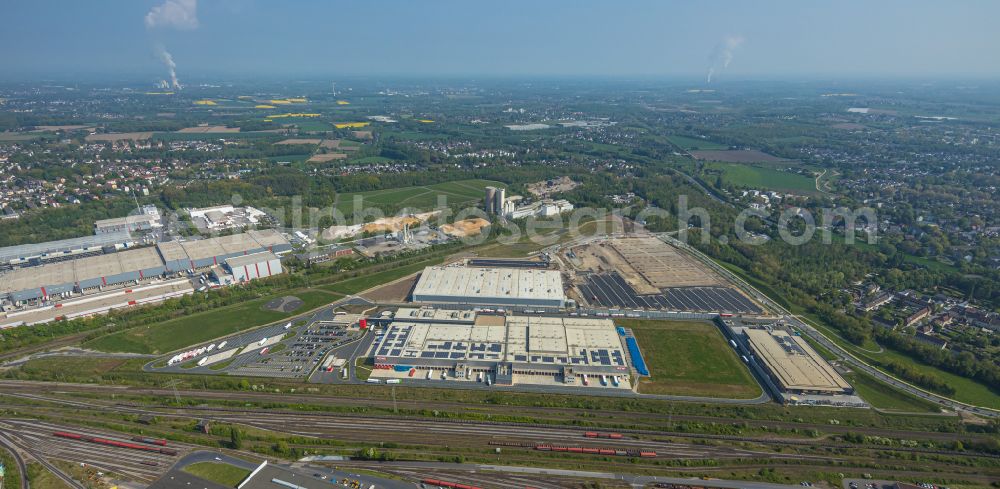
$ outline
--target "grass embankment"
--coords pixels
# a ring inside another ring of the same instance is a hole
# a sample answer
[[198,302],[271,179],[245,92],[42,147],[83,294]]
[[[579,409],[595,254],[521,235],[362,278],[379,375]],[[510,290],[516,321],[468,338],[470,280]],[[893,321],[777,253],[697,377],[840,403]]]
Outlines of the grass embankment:
[[32,489],[69,489],[69,486],[50,471],[38,463],[31,462],[27,463],[28,481]]
[[728,398],[754,398],[761,394],[760,387],[715,325],[708,322],[698,321],[671,321],[617,320],[618,324],[632,329],[651,375],[640,380],[638,392],[648,394],[683,395]]
[[941,411],[938,406],[930,402],[915,397],[884,384],[864,373],[859,371],[854,371],[846,375],[847,379],[855,388],[857,393],[871,405],[876,408],[896,411],[920,413],[924,412],[931,413],[937,413]]
[[224,463],[212,462],[200,462],[183,467],[182,471],[203,479],[229,487],[235,487],[245,478],[249,475],[250,471],[239,467]]
[[425,267],[439,264],[444,262],[447,256],[441,256],[419,261],[407,265],[349,279],[329,285],[321,286],[320,288],[327,291],[343,294],[355,294],[379,285],[385,284],[414,273],[422,271]]
[[[84,347],[102,351],[160,354],[287,318],[335,301],[342,296],[323,290],[308,289],[296,291],[283,292],[270,296],[170,320],[139,327],[106,335],[84,343]],[[305,305],[290,313],[268,310],[263,307],[269,300],[293,294],[303,301]]]

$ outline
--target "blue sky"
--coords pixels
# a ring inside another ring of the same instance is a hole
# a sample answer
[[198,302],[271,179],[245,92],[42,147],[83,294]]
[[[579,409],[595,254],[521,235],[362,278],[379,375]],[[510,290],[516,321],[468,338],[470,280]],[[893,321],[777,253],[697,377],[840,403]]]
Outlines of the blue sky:
[[[664,1],[516,0],[479,1],[197,0],[196,24],[148,26],[144,20],[151,8],[168,2],[195,3],[191,0],[5,0],[0,38],[0,78],[91,75],[162,77],[165,69],[154,48],[162,44],[173,56],[181,79],[240,75],[282,77],[354,75],[399,75],[422,76],[486,75],[517,76],[545,75],[666,76],[705,76],[714,65],[716,80],[782,77],[1000,77],[1000,30],[993,24],[1000,16],[1000,1],[850,0]],[[728,67],[723,67],[727,40],[732,56]]]

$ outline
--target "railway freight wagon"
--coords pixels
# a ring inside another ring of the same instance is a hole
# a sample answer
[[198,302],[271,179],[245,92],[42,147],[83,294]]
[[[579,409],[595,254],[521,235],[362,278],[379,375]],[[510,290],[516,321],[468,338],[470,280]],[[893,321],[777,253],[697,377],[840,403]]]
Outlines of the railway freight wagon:
[[62,432],[54,432],[53,435],[57,437],[93,443],[103,445],[163,454],[170,455],[177,455],[178,451],[168,448],[159,448],[131,443],[84,435],[74,433]]
[[456,489],[482,489],[476,486],[467,485],[459,483],[445,481],[433,479],[423,479],[421,482],[426,485],[434,486],[438,486],[443,488]]
[[588,454],[593,455],[623,456],[647,458],[653,458],[657,457],[656,451],[650,451],[631,449],[603,448],[589,447],[570,447],[547,445],[537,445],[533,448],[538,451],[545,451]]
[[167,446],[167,441],[162,439],[154,439],[140,436],[136,436],[132,438],[132,442],[133,441],[155,445],[163,446]]

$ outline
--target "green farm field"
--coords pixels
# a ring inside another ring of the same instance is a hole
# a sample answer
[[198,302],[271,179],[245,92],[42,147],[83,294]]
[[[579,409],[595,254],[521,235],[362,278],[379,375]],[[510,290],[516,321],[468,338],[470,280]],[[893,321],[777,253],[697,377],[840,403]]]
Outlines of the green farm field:
[[337,207],[345,216],[353,215],[355,198],[361,197],[363,207],[371,206],[378,207],[387,206],[408,207],[426,210],[430,210],[437,205],[439,196],[444,196],[448,205],[468,205],[482,200],[485,186],[506,186],[499,182],[486,180],[470,179],[425,186],[418,186],[353,193],[344,193],[339,195]]
[[711,162],[706,164],[706,168],[722,172],[722,177],[725,183],[740,186],[789,192],[800,194],[813,194],[817,193],[814,179],[806,176],[774,169],[745,164]]
[[710,141],[701,139],[675,135],[667,137],[667,140],[672,144],[684,150],[722,150],[727,149],[727,146]]

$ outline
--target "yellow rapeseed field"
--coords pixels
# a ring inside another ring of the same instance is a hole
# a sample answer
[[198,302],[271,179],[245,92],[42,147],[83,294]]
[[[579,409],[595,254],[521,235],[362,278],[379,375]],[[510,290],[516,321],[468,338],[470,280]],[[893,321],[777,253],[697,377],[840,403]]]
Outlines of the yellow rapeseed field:
[[337,129],[352,128],[360,128],[368,126],[371,123],[367,122],[348,122],[346,123],[336,123],[334,124]]

